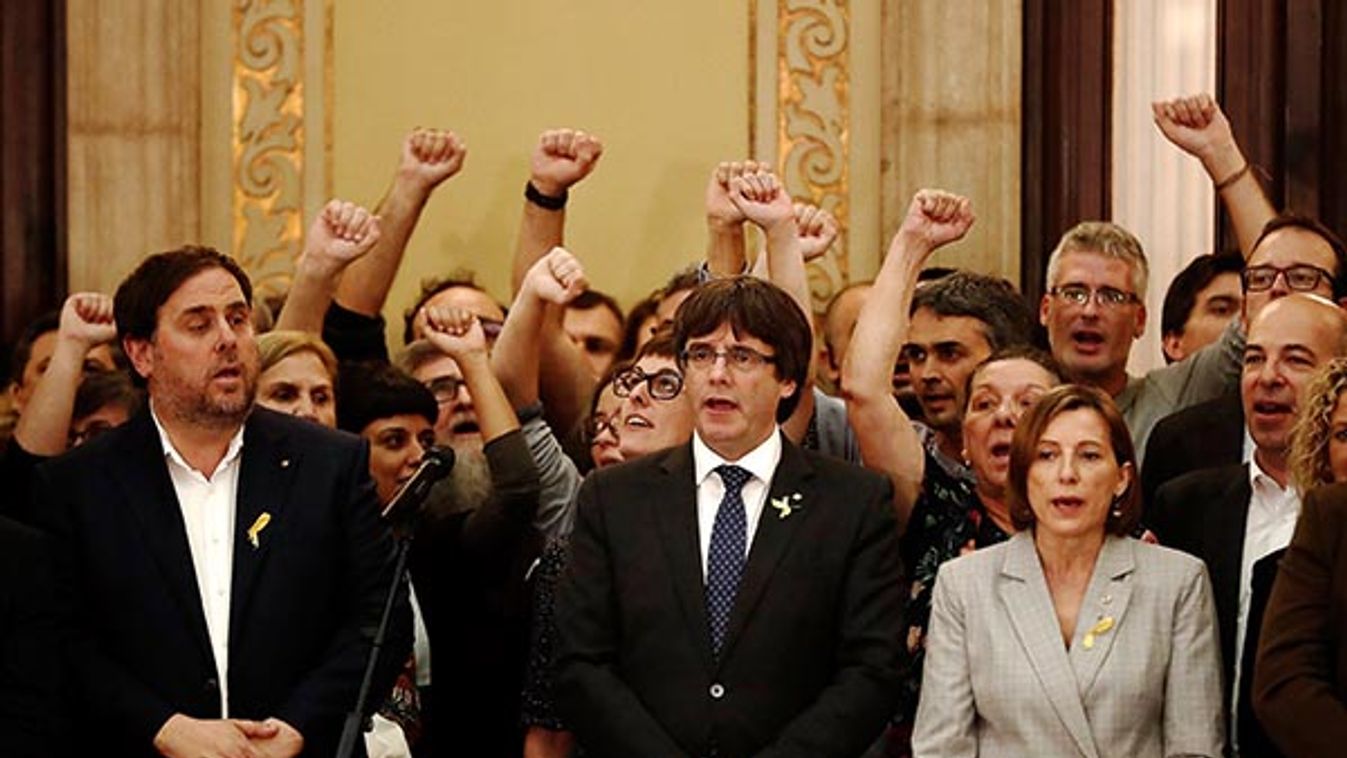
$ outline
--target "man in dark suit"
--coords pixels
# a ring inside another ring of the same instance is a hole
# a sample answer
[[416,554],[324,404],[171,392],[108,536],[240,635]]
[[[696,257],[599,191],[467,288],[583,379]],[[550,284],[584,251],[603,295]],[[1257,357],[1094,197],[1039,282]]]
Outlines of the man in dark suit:
[[1179,411],[1164,418],[1154,426],[1148,445],[1149,452],[1142,468],[1141,479],[1144,508],[1149,511],[1155,501],[1155,495],[1163,484],[1184,474],[1202,469],[1241,464],[1244,457],[1245,426],[1240,394],[1236,392]]
[[1204,559],[1210,574],[1217,614],[1230,719],[1229,742],[1240,756],[1279,756],[1252,711],[1251,688],[1259,631],[1279,559],[1289,541],[1300,511],[1299,497],[1289,478],[1287,457],[1289,438],[1299,399],[1318,366],[1332,358],[1347,354],[1347,315],[1332,302],[1316,295],[1297,294],[1272,301],[1255,317],[1249,331],[1241,380],[1242,409],[1256,447],[1251,462],[1191,472],[1160,486],[1148,524],[1161,543]]
[[[138,375],[146,381],[151,406],[120,428],[38,469],[38,510],[58,539],[58,569],[74,595],[77,628],[71,652],[83,698],[80,718],[93,753],[117,755],[333,755],[346,711],[352,709],[392,575],[391,537],[378,520],[376,495],[367,471],[367,446],[353,436],[252,406],[258,371],[248,278],[233,260],[207,248],[186,248],[149,257],[119,286],[114,305],[119,337]],[[410,619],[403,595],[372,691],[371,708],[378,705],[410,648]]]
[[742,277],[705,284],[682,305],[675,321],[675,339],[696,419],[693,442],[591,475],[582,488],[570,562],[559,595],[558,703],[588,754],[600,756],[856,756],[877,738],[895,705],[901,647],[900,572],[891,485],[875,474],[803,451],[785,439],[776,424],[790,414],[805,383],[810,351],[810,329],[800,309],[784,292],[760,280]]

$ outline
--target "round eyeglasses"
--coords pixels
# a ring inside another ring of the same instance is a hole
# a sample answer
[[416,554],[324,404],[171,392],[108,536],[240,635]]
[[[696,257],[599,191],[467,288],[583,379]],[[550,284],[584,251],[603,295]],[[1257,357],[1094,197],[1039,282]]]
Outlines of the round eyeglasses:
[[632,367],[617,374],[613,381],[613,393],[619,397],[629,397],[642,383],[646,384],[649,395],[657,400],[670,400],[678,396],[683,386],[683,378],[681,373],[671,368],[665,368],[648,375],[638,367]]

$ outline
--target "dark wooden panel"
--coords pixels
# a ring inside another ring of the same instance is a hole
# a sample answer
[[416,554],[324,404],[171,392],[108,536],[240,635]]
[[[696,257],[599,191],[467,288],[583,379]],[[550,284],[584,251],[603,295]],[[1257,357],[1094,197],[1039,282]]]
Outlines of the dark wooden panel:
[[0,328],[5,344],[9,344],[34,315],[57,306],[65,288],[64,243],[62,228],[64,172],[64,0],[24,0],[0,3]]
[[1108,218],[1110,211],[1110,150],[1112,67],[1112,2],[1108,0],[1078,0],[1066,3],[1047,0],[1025,0],[1023,8],[1022,139],[1022,248],[1021,289],[1033,304],[1041,297],[1047,258],[1062,233],[1081,220]]
[[1324,21],[1322,38],[1325,42],[1322,75],[1323,128],[1320,135],[1318,162],[1320,182],[1320,218],[1339,235],[1347,234],[1347,83],[1347,3],[1327,1],[1324,5]]

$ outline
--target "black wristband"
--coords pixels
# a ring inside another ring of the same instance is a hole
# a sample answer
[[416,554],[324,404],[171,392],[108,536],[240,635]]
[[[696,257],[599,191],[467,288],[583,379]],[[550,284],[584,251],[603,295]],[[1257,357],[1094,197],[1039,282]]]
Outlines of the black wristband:
[[568,190],[563,190],[562,194],[558,197],[549,196],[544,194],[533,185],[531,181],[526,183],[524,195],[527,201],[535,205],[548,210],[557,211],[565,208],[568,198]]

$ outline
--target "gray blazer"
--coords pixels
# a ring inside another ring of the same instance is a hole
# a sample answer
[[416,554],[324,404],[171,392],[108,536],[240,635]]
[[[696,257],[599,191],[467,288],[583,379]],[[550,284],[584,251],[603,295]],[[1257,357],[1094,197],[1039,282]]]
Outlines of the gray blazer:
[[[1022,531],[1007,542],[948,562],[940,568],[934,591],[923,681],[913,740],[914,756],[1221,756],[1224,738],[1219,653],[1211,588],[1202,562],[1178,551],[1111,536],[1106,539],[1084,598],[1069,651],[1063,644],[1052,602],[1031,533]],[[1087,644],[1086,635],[1109,618],[1113,625]]]

